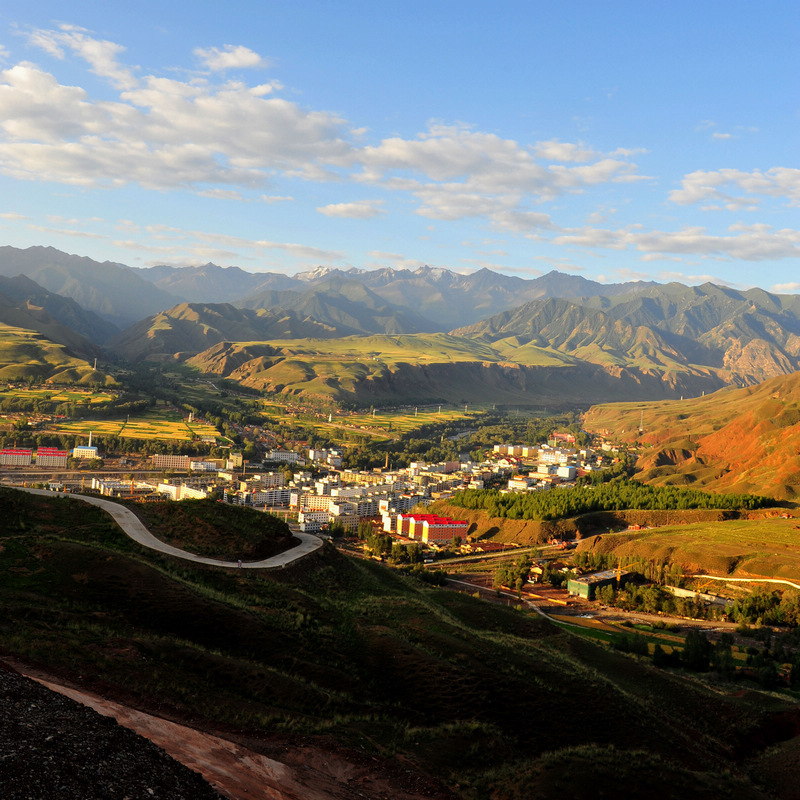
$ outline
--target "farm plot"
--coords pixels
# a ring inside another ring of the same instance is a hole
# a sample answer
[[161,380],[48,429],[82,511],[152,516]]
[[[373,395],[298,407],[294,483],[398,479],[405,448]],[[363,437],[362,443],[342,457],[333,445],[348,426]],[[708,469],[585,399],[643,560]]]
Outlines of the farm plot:
[[190,441],[197,437],[218,437],[219,433],[214,427],[204,423],[188,423],[179,413],[169,412],[151,412],[144,415],[128,419],[71,421],[58,424],[55,429],[57,433],[65,433],[87,437],[91,431],[96,436],[114,436],[129,439],[149,440],[154,439],[173,441]]
[[443,408],[440,412],[437,407],[421,409],[417,412],[384,410],[363,414],[349,414],[333,416],[330,422],[316,419],[311,423],[316,430],[332,438],[337,439],[337,432],[355,432],[374,439],[390,439],[419,429],[426,425],[453,422],[471,422],[474,418],[471,413],[465,413],[463,409]]

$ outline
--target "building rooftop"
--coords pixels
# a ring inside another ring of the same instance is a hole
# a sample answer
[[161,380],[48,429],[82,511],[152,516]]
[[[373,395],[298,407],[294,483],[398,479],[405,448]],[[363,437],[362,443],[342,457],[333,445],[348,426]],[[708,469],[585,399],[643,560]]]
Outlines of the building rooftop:
[[[573,579],[577,582],[589,584],[606,581],[610,579],[616,579],[618,573],[618,569],[610,569],[580,577]],[[620,578],[630,574],[630,571],[626,570],[619,570]]]

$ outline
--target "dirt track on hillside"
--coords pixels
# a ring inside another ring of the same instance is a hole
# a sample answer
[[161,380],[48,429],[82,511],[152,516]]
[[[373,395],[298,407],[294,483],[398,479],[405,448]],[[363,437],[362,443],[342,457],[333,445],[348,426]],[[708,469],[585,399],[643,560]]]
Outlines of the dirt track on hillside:
[[454,796],[440,785],[398,765],[359,752],[322,748],[308,741],[294,742],[271,739],[257,742],[274,755],[280,754],[282,760],[267,756],[234,741],[138,710],[74,686],[68,686],[61,680],[38,669],[26,666],[12,659],[6,659],[16,671],[37,681],[49,689],[83,704],[129,728],[160,747],[173,758],[198,773],[220,793],[231,800],[356,800],[451,800]]

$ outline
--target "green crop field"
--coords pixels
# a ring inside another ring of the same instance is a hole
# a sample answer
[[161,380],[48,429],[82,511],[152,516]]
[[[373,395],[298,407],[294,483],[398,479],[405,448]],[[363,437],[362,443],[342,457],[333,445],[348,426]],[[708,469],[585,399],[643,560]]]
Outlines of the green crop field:
[[[301,424],[313,428],[315,432],[337,441],[346,433],[354,433],[376,440],[397,439],[400,435],[412,433],[426,425],[459,422],[468,426],[476,421],[476,415],[492,407],[484,405],[468,405],[466,413],[463,406],[451,407],[436,405],[420,406],[416,409],[379,409],[372,413],[349,413],[340,411],[332,413],[329,422],[327,413],[306,411],[302,412],[292,409],[293,414]],[[267,420],[273,421],[285,418],[287,414],[287,406],[279,402],[259,400],[259,407]]]
[[797,519],[770,518],[717,522],[703,522],[680,526],[658,528],[635,533],[606,534],[588,548],[611,553],[624,558],[644,557],[651,560],[681,564],[687,572],[714,574],[723,577],[780,579],[800,583],[800,532]]

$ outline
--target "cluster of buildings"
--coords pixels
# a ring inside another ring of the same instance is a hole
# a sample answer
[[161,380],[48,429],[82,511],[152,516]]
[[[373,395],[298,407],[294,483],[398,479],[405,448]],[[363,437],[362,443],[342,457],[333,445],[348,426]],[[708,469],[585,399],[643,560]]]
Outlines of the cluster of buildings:
[[23,448],[5,448],[0,451],[0,466],[33,466],[52,468],[66,468],[68,460],[71,456],[71,451],[48,447],[40,447],[36,450]]
[[19,448],[15,447],[0,449],[0,466],[31,466],[66,469],[70,457],[78,459],[86,459],[93,460],[98,458],[98,448],[92,445],[92,434],[90,433],[88,445],[77,446],[70,451],[52,447],[40,447],[35,451],[31,448]]
[[522,445],[502,444],[494,446],[494,455],[515,471],[508,481],[505,491],[512,492],[526,492],[546,490],[556,485],[569,484],[577,478],[607,466],[607,456],[588,448],[579,449],[565,445],[564,438],[569,434],[561,434],[562,439],[552,439],[545,445]]
[[148,502],[167,500],[173,500],[204,499],[210,496],[215,489],[215,485],[211,482],[204,485],[178,481],[165,482],[142,480],[122,480],[114,478],[104,478],[92,477],[90,489],[102,495],[111,497],[132,498]]
[[[301,459],[316,469],[295,471],[288,482],[284,473],[272,473],[249,476],[229,483],[224,490],[224,501],[253,507],[284,508],[289,513],[296,514],[301,530],[308,532],[319,532],[335,524],[355,533],[361,520],[370,520],[387,532],[403,540],[420,542],[433,545],[451,541],[455,535],[466,539],[466,523],[425,514],[414,516],[409,513],[412,508],[427,505],[464,487],[483,488],[485,478],[493,474],[497,468],[492,464],[479,465],[469,461],[456,461],[431,464],[415,462],[405,469],[365,471],[341,469],[342,453],[337,450],[311,448]],[[321,471],[323,477],[313,477]]]

